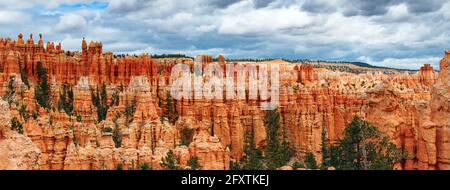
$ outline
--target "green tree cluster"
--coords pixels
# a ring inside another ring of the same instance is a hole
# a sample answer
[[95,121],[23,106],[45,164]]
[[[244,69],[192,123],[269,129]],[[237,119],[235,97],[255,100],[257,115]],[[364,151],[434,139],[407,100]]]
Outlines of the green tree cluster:
[[109,110],[109,106],[107,103],[107,96],[106,85],[104,84],[102,84],[101,89],[98,89],[98,86],[96,90],[92,89],[91,90],[91,96],[93,105],[97,108],[97,114],[98,122],[102,121],[106,119],[108,108]]
[[244,155],[242,159],[241,157],[241,163],[235,163],[231,165],[235,165],[235,169],[250,170],[260,170],[265,169],[265,162],[263,154],[263,152],[261,149],[257,149],[254,140],[254,128],[253,125],[249,134],[245,134],[245,140],[246,142],[244,148]]
[[231,162],[231,169],[248,170],[262,170],[266,169],[273,170],[278,169],[278,168],[287,164],[293,156],[293,152],[290,148],[285,136],[279,134],[280,130],[281,130],[280,121],[281,114],[277,110],[266,111],[265,119],[267,138],[267,144],[265,149],[260,148],[256,148],[256,145],[254,141],[254,129],[253,124],[249,134],[247,132],[245,136],[244,155],[239,163],[237,162]]
[[2,98],[6,101],[11,105],[11,103],[12,103],[14,99],[13,99],[15,92],[14,84],[15,78],[14,76],[10,76],[8,82],[8,89],[6,93],[4,94]]
[[25,69],[24,65],[20,64],[20,73],[22,82],[27,86],[28,89],[30,86],[28,78],[28,75]]
[[152,170],[151,166],[147,163],[143,163],[145,164],[140,165],[140,169],[143,170]]
[[355,117],[345,130],[344,133],[344,137],[335,145],[330,145],[327,152],[329,159],[329,164],[337,169],[344,170],[392,170],[395,163],[399,162],[404,157],[404,153],[399,149],[385,136],[380,133],[376,127],[358,117]]
[[21,134],[23,134],[24,130],[23,132],[23,124],[16,118],[18,117],[14,117],[13,119],[12,117],[11,124],[11,130],[14,130]]
[[58,104],[58,110],[64,110],[64,111],[67,115],[71,116],[74,108],[73,106],[74,96],[73,91],[71,86],[67,84],[64,84],[60,93],[60,98]]
[[35,88],[35,97],[36,99],[38,104],[42,107],[48,109],[50,109],[50,86],[48,82],[47,69],[42,64],[42,62],[38,61],[37,64],[36,68],[38,81],[38,85]]
[[198,161],[198,157],[194,156],[192,158],[191,156],[189,160],[188,161],[188,166],[189,166],[191,170],[197,170],[201,169],[201,167]]
[[179,117],[179,115],[176,108],[177,102],[176,100],[171,97],[170,93],[167,93],[166,97],[167,109],[167,114],[166,116],[168,120],[171,124],[175,124]]
[[20,115],[24,120],[25,122],[28,121],[29,117],[30,119],[30,114],[28,110],[26,108],[28,107],[24,104],[21,104],[18,109]]
[[322,159],[321,168],[324,169],[329,165],[329,157],[326,155],[328,155],[327,142],[326,143],[327,137],[325,123],[325,113],[323,113],[322,116],[322,128],[321,139],[321,143]]
[[112,94],[111,96],[111,100],[110,107],[117,106],[119,105],[119,95],[120,89],[115,89]]
[[194,133],[194,129],[188,128],[189,127],[184,127],[181,131],[181,145],[183,145],[188,146],[192,141]]
[[285,136],[284,135],[280,136],[279,131],[280,133],[280,119],[281,115],[278,110],[270,110],[266,112],[265,120],[266,122],[267,140],[266,152],[265,153],[267,160],[267,165],[268,169],[276,169],[286,164],[290,160],[293,155],[293,153],[289,146]]
[[162,159],[161,166],[168,170],[181,170],[181,167],[180,167],[178,158],[176,158],[172,150],[169,150],[165,158]]
[[309,169],[313,170],[318,169],[317,161],[316,160],[313,154],[314,153],[308,152],[307,152],[304,163],[305,163],[306,168]]
[[118,122],[118,117],[116,116],[113,121],[114,123],[114,128],[112,129],[113,137],[113,141],[115,145],[116,149],[117,148],[121,147],[122,139],[122,134],[120,130],[120,128]]
[[135,96],[131,102],[130,104],[127,97],[126,96],[125,107],[125,116],[127,126],[130,122],[134,121],[133,120],[133,117],[136,111],[137,101]]

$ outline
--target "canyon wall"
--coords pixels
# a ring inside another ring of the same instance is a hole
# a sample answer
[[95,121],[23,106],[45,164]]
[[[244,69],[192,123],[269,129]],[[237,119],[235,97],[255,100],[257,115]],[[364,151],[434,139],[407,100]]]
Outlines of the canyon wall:
[[[20,34],[17,40],[0,39],[0,95],[4,96],[11,93],[11,86],[15,93],[3,110],[11,112],[9,119],[16,118],[24,125],[24,135],[15,134],[32,142],[28,148],[18,148],[14,151],[27,150],[21,154],[28,155],[23,167],[5,167],[27,169],[137,169],[145,163],[154,169],[164,169],[161,163],[171,149],[183,168],[188,168],[188,160],[196,156],[202,169],[229,169],[229,161],[242,158],[246,134],[253,130],[256,147],[265,147],[267,137],[264,121],[265,112],[259,108],[260,101],[248,99],[239,100],[213,99],[183,99],[175,101],[168,95],[169,88],[176,78],[171,77],[171,70],[178,62],[193,66],[194,60],[187,58],[172,58],[154,59],[147,55],[134,56],[103,53],[101,42],[91,42],[88,46],[84,39],[81,43],[81,52],[65,52],[60,44],[48,43],[45,48],[42,35],[36,45],[31,35],[26,43]],[[307,152],[312,152],[320,162],[322,129],[326,129],[326,142],[335,144],[342,136],[342,132],[355,116],[366,119],[390,137],[396,145],[408,153],[407,158],[397,165],[398,169],[449,169],[449,134],[450,94],[449,90],[450,52],[446,52],[445,57],[441,62],[439,74],[427,63],[416,73],[405,72],[386,75],[380,72],[369,72],[357,74],[319,69],[309,65],[276,60],[259,64],[280,64],[280,97],[281,129],[294,151],[297,158],[303,158]],[[48,69],[52,109],[44,109],[37,104],[34,90],[38,80],[36,66],[39,61]],[[93,103],[93,93],[101,90],[104,83],[106,90],[107,115],[104,120],[99,121],[96,107]],[[58,108],[65,83],[73,90],[73,111],[70,115]],[[12,144],[8,137],[13,131],[4,126],[0,131],[0,144]],[[193,131],[188,144],[184,144],[182,138],[185,128]],[[198,60],[204,65],[214,62],[212,56],[198,56]],[[247,65],[256,63],[227,62],[221,55],[218,59],[220,66],[227,63]],[[175,111],[178,117],[173,121],[167,116]],[[252,87],[246,79],[246,93]],[[28,79],[29,87],[25,83],[24,76]]]
[[0,153],[0,170],[26,170],[37,169],[39,166],[37,160],[41,153],[37,146],[34,144],[30,138],[15,131],[10,130],[11,126],[10,124],[11,118],[11,111],[9,110],[9,106],[7,102],[0,100]]

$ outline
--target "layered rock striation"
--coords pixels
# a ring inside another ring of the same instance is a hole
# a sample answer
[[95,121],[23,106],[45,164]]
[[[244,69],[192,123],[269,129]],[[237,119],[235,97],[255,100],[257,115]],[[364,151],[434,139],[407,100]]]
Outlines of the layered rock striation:
[[[165,169],[161,164],[171,149],[182,168],[189,168],[188,159],[197,158],[202,169],[229,169],[229,161],[238,160],[244,155],[245,138],[250,131],[254,131],[254,142],[258,148],[265,148],[267,140],[267,130],[265,124],[265,111],[260,109],[261,95],[256,99],[187,99],[175,100],[169,96],[169,90],[175,79],[171,75],[172,68],[178,63],[184,63],[193,68],[194,60],[187,58],[168,58],[154,59],[147,55],[134,56],[118,55],[102,51],[102,42],[81,42],[81,52],[68,52],[63,50],[61,44],[45,43],[41,34],[36,45],[31,34],[26,42],[20,34],[17,40],[0,39],[0,95],[10,103],[3,103],[1,113],[10,113],[3,124],[15,117],[23,124],[24,134],[17,134],[7,126],[0,128],[0,147],[7,152],[20,152],[5,154],[21,156],[2,156],[0,163],[3,169],[45,169],[66,170],[137,169],[146,164],[154,169]],[[450,111],[450,53],[448,50],[440,64],[439,74],[427,63],[418,72],[394,73],[386,74],[374,71],[358,74],[321,69],[305,64],[285,62],[281,60],[261,62],[257,64],[279,64],[281,73],[279,86],[280,96],[281,130],[298,158],[304,157],[307,152],[312,152],[321,162],[321,136],[324,129],[327,143],[335,143],[340,139],[345,128],[355,116],[366,119],[390,137],[396,145],[406,152],[407,156],[397,167],[403,169],[450,169],[449,121]],[[36,103],[35,88],[39,81],[36,66],[39,61],[47,68],[50,85],[51,109],[44,109]],[[61,108],[63,85],[68,85],[73,93],[73,110],[68,113]],[[231,64],[244,66],[256,63],[230,62],[221,55],[218,59],[219,65]],[[214,62],[211,56],[200,56],[196,58],[203,66]],[[249,92],[251,82],[247,78],[245,91]],[[99,111],[104,111],[104,118],[100,119]],[[100,103],[103,107],[94,104],[97,98]],[[22,143],[16,150],[14,143]],[[187,136],[186,129],[193,132]],[[209,80],[202,77],[192,79]],[[106,97],[102,96],[104,86]]]

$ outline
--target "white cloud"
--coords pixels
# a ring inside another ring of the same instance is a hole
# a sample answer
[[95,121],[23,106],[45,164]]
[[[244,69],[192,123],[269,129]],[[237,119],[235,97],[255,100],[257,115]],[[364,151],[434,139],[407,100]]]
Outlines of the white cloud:
[[[220,22],[219,33],[224,34],[237,34],[266,33],[281,32],[282,30],[289,29],[301,28],[311,23],[312,19],[307,13],[299,11],[299,6],[291,6],[287,8],[272,9],[272,8],[255,9],[251,8],[252,4],[250,3],[242,3],[237,6],[232,6],[231,8],[224,11],[220,18]],[[238,11],[243,9],[248,9],[245,11]]]
[[418,69],[425,64],[431,64],[435,70],[439,70],[439,61],[443,58],[441,57],[432,57],[430,56],[418,58],[385,58],[384,60],[380,61],[372,61],[372,59],[364,56],[359,58],[360,61],[363,61],[376,66],[389,67],[405,69]]
[[100,37],[105,37],[109,39],[112,38],[116,38],[120,35],[122,35],[122,31],[120,29],[109,27],[104,27],[101,26],[97,27],[93,27],[93,28],[89,30],[89,34],[92,35],[91,38]]
[[0,24],[11,24],[25,22],[29,20],[30,16],[27,14],[22,12],[16,11],[6,11],[0,10]]
[[388,11],[388,12],[385,17],[386,17],[391,21],[400,21],[408,18],[409,14],[407,5],[403,4],[396,5],[389,8]]
[[295,48],[295,53],[300,54],[300,55],[303,54],[309,54],[314,52],[314,49],[311,48],[302,44],[298,45]]
[[198,27],[197,26],[196,31],[201,33],[210,32],[214,30],[215,28],[216,30],[216,26],[214,25],[202,25]]
[[134,11],[140,8],[142,8],[142,4],[146,3],[144,2],[146,1],[138,0],[111,0],[108,6],[108,11],[113,12],[119,12],[121,13],[129,11]]
[[62,48],[66,50],[79,50],[81,46],[82,38],[74,38],[70,35],[64,35],[64,37],[61,42]]
[[[146,48],[148,45],[143,43],[133,42],[126,42],[120,41],[118,42],[111,43],[106,46],[106,48],[104,44],[104,49],[107,51],[111,51],[117,53],[122,52],[120,53],[132,52],[136,51],[140,49]],[[122,51],[124,50],[129,50],[127,51]]]
[[82,29],[85,25],[86,27],[87,22],[84,17],[74,13],[68,13],[59,17],[59,21],[57,25],[56,24],[56,28],[58,31],[67,32],[73,30],[77,30]]

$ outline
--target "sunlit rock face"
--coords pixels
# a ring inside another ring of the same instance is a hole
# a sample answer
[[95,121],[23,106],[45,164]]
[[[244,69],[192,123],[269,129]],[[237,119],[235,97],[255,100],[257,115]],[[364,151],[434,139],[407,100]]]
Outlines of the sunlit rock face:
[[450,51],[446,51],[444,58],[440,61],[440,75],[435,85],[433,86],[431,94],[432,94],[431,107],[431,117],[432,124],[435,130],[436,137],[429,140],[431,141],[435,141],[436,145],[435,149],[436,153],[436,157],[431,157],[436,164],[436,168],[449,170],[450,168],[450,105]]
[[37,146],[32,141],[30,138],[22,134],[20,134],[15,131],[10,130],[11,126],[10,122],[13,114],[11,114],[8,103],[0,99],[0,113],[1,111],[0,120],[0,170],[29,170],[38,169],[37,160],[41,153]]
[[[229,169],[229,162],[239,160],[243,155],[247,135],[253,130],[255,143],[258,148],[265,148],[267,140],[267,132],[265,124],[265,111],[260,108],[260,99],[182,99],[175,101],[169,96],[169,90],[175,79],[171,75],[172,68],[179,63],[187,64],[192,68],[195,62],[189,58],[169,58],[155,59],[147,55],[124,56],[102,51],[102,42],[81,42],[81,52],[65,52],[61,44],[45,43],[41,34],[36,45],[31,35],[26,42],[20,34],[16,40],[0,39],[0,94],[3,98],[13,88],[15,92],[13,98],[17,103],[1,102],[0,119],[6,125],[15,116],[23,125],[24,135],[11,130],[9,125],[0,126],[0,148],[10,153],[0,155],[0,169],[43,169],[90,170],[113,169],[138,169],[145,164],[154,169],[166,169],[160,164],[171,149],[182,168],[188,168],[188,160],[196,156],[202,169]],[[282,60],[264,61],[257,64],[280,65],[279,95],[282,131],[298,158],[302,158],[308,152],[312,152],[320,162],[322,130],[326,130],[326,142],[335,143],[340,139],[345,128],[355,116],[366,119],[390,137],[393,142],[407,153],[407,158],[399,164],[398,169],[450,169],[449,123],[450,113],[450,51],[446,53],[440,64],[440,73],[435,72],[429,64],[425,64],[418,72],[391,72],[387,74],[382,70],[360,69],[365,72],[339,72],[307,64],[286,62]],[[38,81],[36,65],[39,61],[48,69],[52,109],[45,110],[36,103],[35,88]],[[64,83],[69,85],[73,95],[73,111],[68,115],[60,106]],[[108,108],[102,121],[98,120],[98,107],[94,105],[96,92],[101,97],[103,85],[107,95],[103,102]],[[229,62],[222,56],[218,56],[217,63],[225,69],[225,64],[241,65],[256,64],[253,62]],[[197,56],[197,60],[203,66],[214,63],[212,56]],[[185,128],[192,130],[188,144],[183,144]],[[166,117],[175,111],[178,117],[172,122]],[[192,80],[207,80],[202,76],[192,75]],[[23,119],[23,104],[30,116]],[[248,79],[244,91],[250,91]],[[24,75],[28,78],[29,88],[25,83]],[[20,142],[20,148],[10,149]]]

